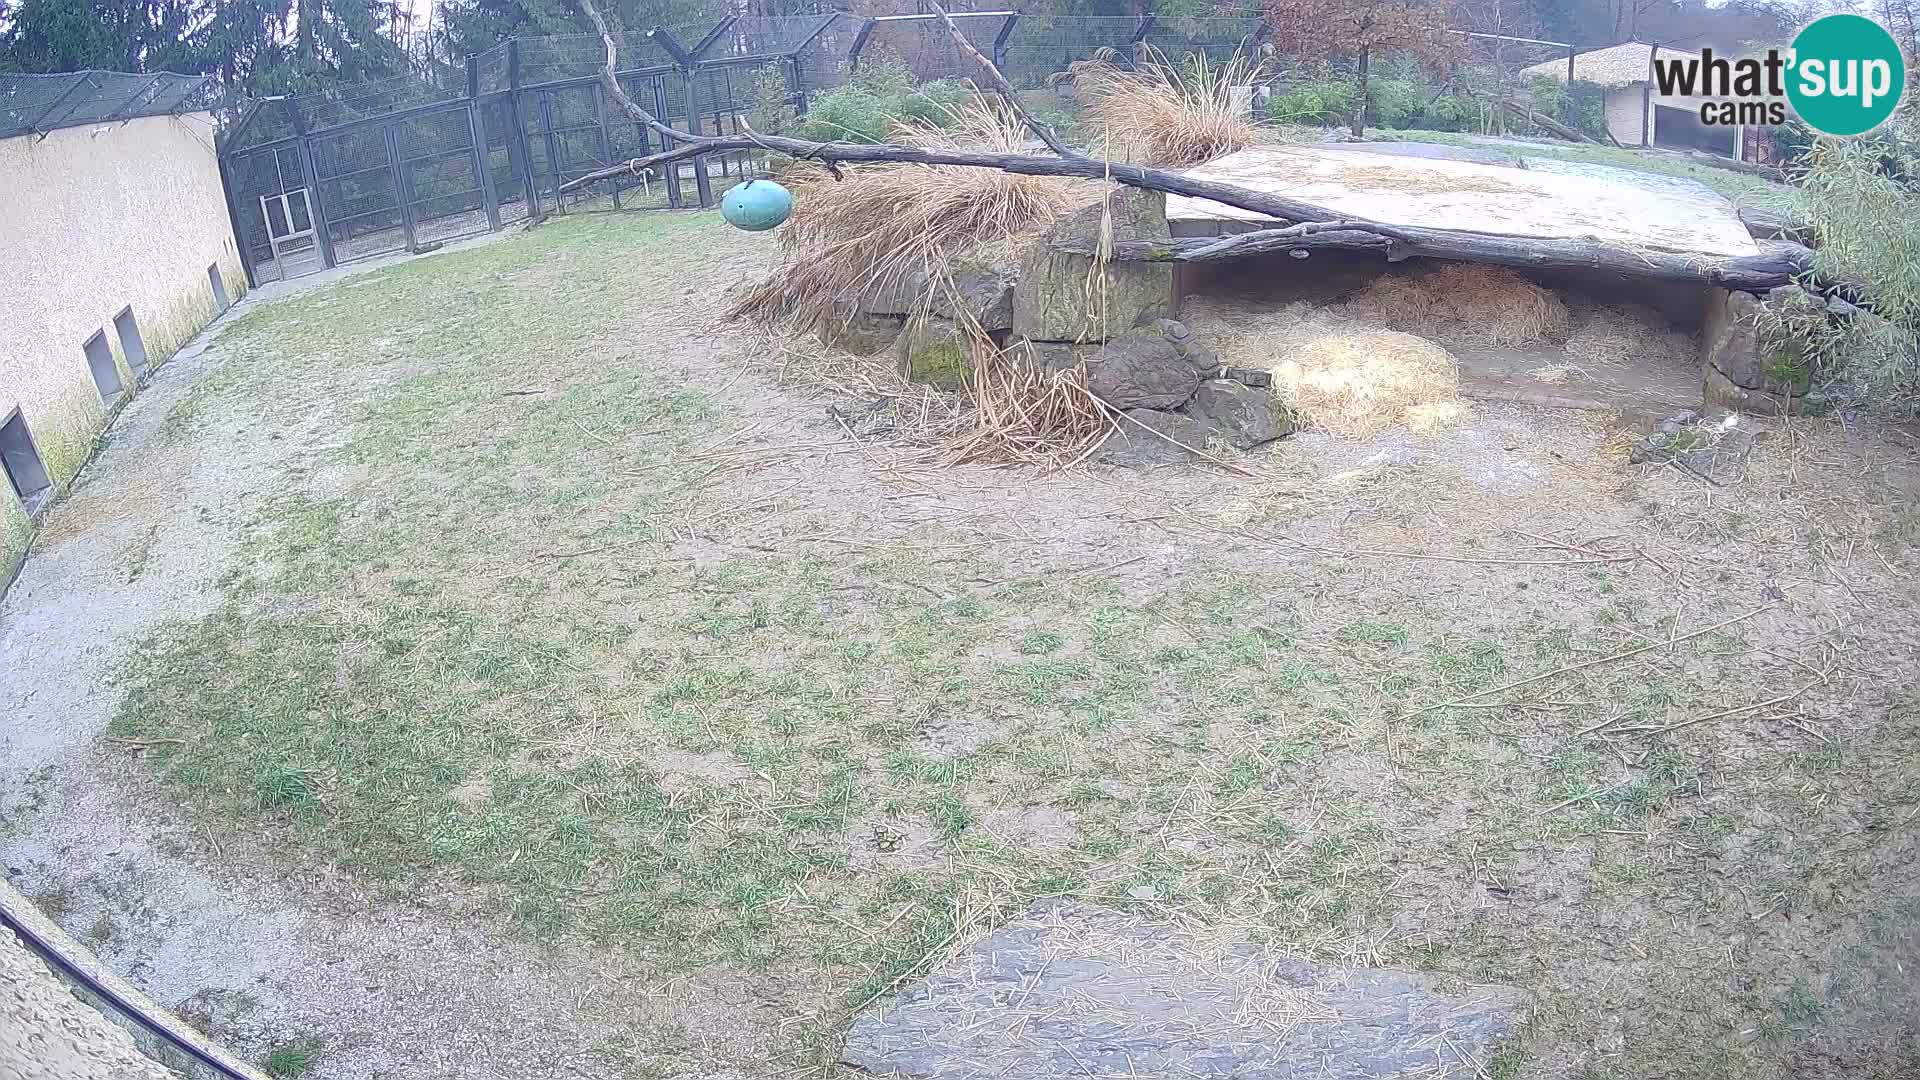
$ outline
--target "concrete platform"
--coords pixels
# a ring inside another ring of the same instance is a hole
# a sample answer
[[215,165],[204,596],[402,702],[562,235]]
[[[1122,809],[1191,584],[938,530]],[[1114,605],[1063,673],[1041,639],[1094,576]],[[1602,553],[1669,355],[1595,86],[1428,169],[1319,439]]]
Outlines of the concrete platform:
[[[1643,185],[1597,176],[1532,170],[1482,162],[1347,151],[1316,146],[1265,146],[1249,148],[1188,171],[1190,175],[1284,195],[1383,223],[1503,234],[1598,240],[1648,250],[1723,256],[1756,256],[1760,251],[1730,201],[1705,189],[1653,191]],[[1213,235],[1256,227],[1265,220],[1257,214],[1205,200],[1169,195],[1166,213],[1175,236]]]

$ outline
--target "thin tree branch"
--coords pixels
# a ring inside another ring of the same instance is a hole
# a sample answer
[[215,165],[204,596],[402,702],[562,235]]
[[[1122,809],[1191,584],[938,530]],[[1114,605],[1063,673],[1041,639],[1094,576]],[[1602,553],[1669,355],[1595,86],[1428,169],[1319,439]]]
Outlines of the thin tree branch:
[[996,93],[1049,150],[1063,158],[1084,156],[1067,148],[1050,129],[1042,125],[1022,106],[1009,82],[993,63],[978,50],[963,33],[947,9],[937,0],[927,0],[928,4],[938,13],[958,49],[978,65]]
[[[609,23],[591,0],[576,0],[601,36],[604,48],[604,63],[599,75],[602,86],[630,118],[665,138],[683,142],[700,143],[700,137],[672,128],[641,107],[629,97],[619,83],[616,75],[617,45]],[[561,190],[567,190],[575,185],[568,185]]]

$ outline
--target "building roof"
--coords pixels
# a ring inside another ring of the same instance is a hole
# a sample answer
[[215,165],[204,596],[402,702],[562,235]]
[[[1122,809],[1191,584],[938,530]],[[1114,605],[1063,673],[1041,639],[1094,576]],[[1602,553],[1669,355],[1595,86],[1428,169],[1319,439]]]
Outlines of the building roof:
[[92,70],[57,74],[0,74],[0,138],[106,122],[207,110],[212,106],[213,77],[165,73],[135,74]]
[[[1630,40],[1621,44],[1576,54],[1574,58],[1574,78],[1612,88],[1617,88],[1648,81],[1654,45]],[[1560,81],[1567,79],[1567,62],[1563,59],[1537,64],[1523,69],[1521,74],[1528,77],[1541,76]],[[1686,53],[1690,51],[1661,46],[1662,54]]]

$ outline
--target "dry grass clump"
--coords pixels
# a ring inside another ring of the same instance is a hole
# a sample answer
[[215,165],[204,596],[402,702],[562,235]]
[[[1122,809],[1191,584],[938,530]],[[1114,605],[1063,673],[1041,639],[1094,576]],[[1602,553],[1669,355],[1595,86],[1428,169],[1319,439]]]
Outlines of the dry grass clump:
[[[794,213],[778,235],[780,252],[769,278],[745,292],[728,313],[766,323],[785,322],[801,330],[818,329],[861,296],[888,295],[917,273],[940,274],[951,258],[980,246],[1040,232],[1065,210],[1091,198],[1089,182],[1068,178],[1015,175],[994,170],[905,164],[847,169],[844,181],[820,173],[794,182]],[[949,127],[903,126],[900,141],[925,148],[969,148],[1011,153],[1023,150],[1026,134],[1019,120],[998,105],[977,98],[955,110]]]
[[1107,156],[1160,166],[1177,167],[1196,165],[1243,148],[1259,139],[1259,127],[1251,118],[1248,100],[1233,89],[1256,82],[1259,67],[1239,55],[1222,65],[1196,53],[1177,64],[1151,48],[1143,61],[1128,69],[1102,56],[1071,64],[1069,77],[1085,110],[1083,126],[1098,133],[1111,148]]
[[1461,263],[1448,263],[1433,269],[1382,275],[1341,307],[1347,316],[1461,345],[1508,347],[1538,346],[1564,340],[1573,321],[1567,307],[1556,294],[1505,268]]
[[1228,365],[1272,370],[1278,390],[1305,423],[1345,437],[1366,437],[1400,424],[1420,434],[1451,426],[1464,417],[1467,408],[1458,398],[1458,364],[1444,348],[1415,335],[1382,329],[1347,316],[1340,308],[1319,308],[1305,302],[1273,309],[1221,297],[1198,297],[1189,302],[1185,317],[1197,336],[1211,343]]

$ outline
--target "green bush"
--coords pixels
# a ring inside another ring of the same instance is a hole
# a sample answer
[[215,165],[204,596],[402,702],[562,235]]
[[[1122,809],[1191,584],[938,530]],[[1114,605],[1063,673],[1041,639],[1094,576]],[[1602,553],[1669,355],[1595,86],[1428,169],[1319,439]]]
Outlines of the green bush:
[[[1600,142],[1609,141],[1605,123],[1605,86],[1584,80],[1577,80],[1571,85],[1549,77],[1535,76],[1529,83],[1524,95],[1514,95],[1527,101],[1536,112],[1561,122]],[[1571,103],[1572,121],[1567,120],[1569,103]]]
[[972,94],[963,84],[947,79],[917,85],[911,71],[902,65],[883,63],[864,64],[847,83],[812,98],[806,115],[798,117],[794,130],[797,137],[816,140],[873,143],[889,142],[893,126],[909,120],[945,127],[953,112]]
[[1874,316],[1847,320],[1842,333],[1807,341],[1814,374],[1826,387],[1854,400],[1879,400],[1912,412],[1920,401],[1920,201],[1911,181],[1920,143],[1894,132],[1872,139],[1818,139],[1806,155],[1800,200],[1820,239],[1813,256],[1816,278],[1858,284]]
[[1348,80],[1330,76],[1322,76],[1296,84],[1283,94],[1276,94],[1269,98],[1267,108],[1269,119],[1282,124],[1341,124],[1350,121],[1357,96],[1354,85]]

